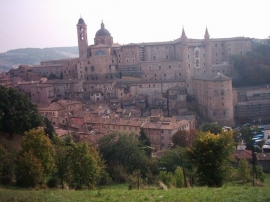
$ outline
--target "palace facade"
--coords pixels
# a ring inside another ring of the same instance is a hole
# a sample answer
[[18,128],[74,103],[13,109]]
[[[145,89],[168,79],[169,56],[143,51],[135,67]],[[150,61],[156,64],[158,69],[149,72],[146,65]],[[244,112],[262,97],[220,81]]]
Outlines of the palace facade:
[[[198,101],[200,114],[215,122],[216,120],[219,124],[234,125],[233,104],[231,78],[233,74],[233,65],[229,56],[236,54],[244,54],[251,50],[251,38],[240,37],[228,38],[212,39],[209,34],[208,29],[205,30],[203,39],[191,39],[186,35],[184,27],[177,40],[165,42],[137,43],[133,43],[122,45],[114,43],[112,35],[105,27],[103,21],[100,28],[96,33],[93,44],[88,45],[87,25],[82,17],[77,24],[77,31],[79,55],[78,58],[53,61],[44,61],[39,65],[31,67],[31,71],[37,74],[48,76],[52,73],[62,79],[57,81],[51,80],[47,82],[57,88],[54,92],[56,96],[61,97],[66,93],[70,94],[71,90],[67,92],[63,92],[64,87],[73,81],[78,81],[78,90],[76,90],[76,96],[82,99],[89,99],[94,101],[105,100],[109,101],[116,98],[120,100],[136,99],[142,96],[146,96],[148,105],[155,105],[159,99],[168,111],[168,116],[171,112],[182,111],[186,107],[184,103],[187,95]],[[171,107],[170,102],[176,103]]]

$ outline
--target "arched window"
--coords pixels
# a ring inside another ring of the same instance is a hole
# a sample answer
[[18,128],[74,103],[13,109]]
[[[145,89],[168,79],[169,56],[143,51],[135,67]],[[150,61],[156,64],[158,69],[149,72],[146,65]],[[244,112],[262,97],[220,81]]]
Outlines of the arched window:
[[195,58],[198,58],[199,56],[199,51],[197,49],[195,52]]
[[197,58],[196,63],[196,67],[199,67],[199,60]]

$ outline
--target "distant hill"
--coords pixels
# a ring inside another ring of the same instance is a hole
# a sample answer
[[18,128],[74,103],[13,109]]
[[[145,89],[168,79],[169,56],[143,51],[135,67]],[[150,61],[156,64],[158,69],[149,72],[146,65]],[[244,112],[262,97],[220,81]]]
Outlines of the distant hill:
[[4,53],[0,53],[0,72],[7,71],[11,69],[12,68],[16,68],[20,65],[22,64],[29,65],[35,65],[40,64],[41,61],[50,60],[54,60],[68,58],[73,58],[78,57],[78,48],[79,47],[76,46],[72,47],[65,47],[43,48],[44,49],[36,48],[26,48],[10,50]]

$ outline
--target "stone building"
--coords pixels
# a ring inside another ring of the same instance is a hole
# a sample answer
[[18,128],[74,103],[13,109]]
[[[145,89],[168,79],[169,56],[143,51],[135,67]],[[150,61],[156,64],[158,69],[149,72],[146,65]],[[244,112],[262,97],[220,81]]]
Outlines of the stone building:
[[198,108],[200,112],[204,117],[208,117],[211,121],[215,121],[219,123],[217,124],[224,125],[233,126],[234,124],[233,104],[232,79],[228,77],[221,73],[214,73],[206,73],[199,76],[194,77],[195,97],[198,103]]
[[[242,37],[211,39],[207,27],[205,31],[203,39],[191,39],[186,35],[184,27],[178,39],[172,41],[162,42],[140,43],[132,43],[124,45],[114,43],[112,35],[102,21],[100,29],[96,32],[92,46],[88,44],[87,26],[84,19],[80,18],[77,24],[77,34],[79,54],[79,58],[55,61],[46,61],[37,66],[32,67],[32,71],[47,75],[54,74],[61,77],[61,73],[64,79],[78,79],[83,81],[83,98],[93,100],[94,102],[102,100],[107,101],[116,98],[120,100],[127,99],[134,97],[145,96],[151,100],[150,97],[154,97],[153,102],[157,99],[166,100],[166,105],[168,104],[168,92],[170,97],[169,109],[168,113],[170,114],[170,110],[184,112],[183,98],[188,94],[192,96],[197,96],[199,101],[202,99],[198,90],[194,84],[194,78],[206,73],[221,73],[225,76],[232,76],[233,72],[233,65],[229,57],[234,54],[244,54],[251,49],[251,39]],[[213,113],[205,113],[203,114],[214,120],[219,120],[213,115],[215,106],[212,106]],[[172,88],[181,89],[181,96],[177,94],[173,95]],[[225,111],[225,119],[231,119],[231,111]],[[164,110],[168,110],[168,106],[164,106]],[[231,81],[226,83],[231,86]],[[221,109],[216,108],[216,113]]]

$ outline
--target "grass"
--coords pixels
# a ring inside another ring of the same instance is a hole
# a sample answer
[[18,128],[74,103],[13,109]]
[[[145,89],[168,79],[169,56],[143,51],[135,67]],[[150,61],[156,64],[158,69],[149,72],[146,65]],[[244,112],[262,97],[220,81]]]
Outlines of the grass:
[[66,201],[64,202],[72,201],[81,202],[86,201],[107,202],[120,202],[124,201],[133,202],[168,202],[178,201],[183,202],[213,202],[211,201],[220,202],[236,202],[241,201],[245,202],[249,201],[254,202],[266,202],[270,201],[270,174],[266,175],[265,187],[252,187],[252,184],[244,185],[240,183],[228,184],[220,188],[216,188],[200,187],[163,190],[159,190],[153,187],[149,187],[142,190],[128,190],[128,185],[124,184],[120,184],[103,187],[98,190],[87,190],[81,191],[67,190],[51,189],[37,190],[13,188],[0,188],[0,202],[41,202]]
[[55,201],[95,201],[99,202],[107,201],[111,202],[122,201],[126,201],[130,202],[134,201],[139,202],[151,201],[155,202],[168,201],[199,202],[216,201],[214,202],[222,201],[226,202],[243,201],[249,201],[256,202],[254,201],[266,202],[270,201],[270,197],[269,186],[262,187],[242,186],[225,186],[221,188],[214,188],[200,187],[164,190],[151,189],[137,190],[128,190],[127,185],[116,185],[105,187],[99,190],[91,191],[83,190],[85,191],[74,191],[50,189],[42,190],[16,189],[17,188],[9,189],[0,189],[0,201],[19,202],[46,201],[50,202]]

